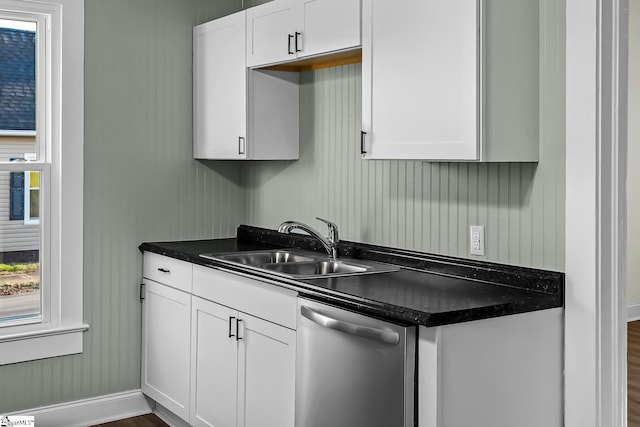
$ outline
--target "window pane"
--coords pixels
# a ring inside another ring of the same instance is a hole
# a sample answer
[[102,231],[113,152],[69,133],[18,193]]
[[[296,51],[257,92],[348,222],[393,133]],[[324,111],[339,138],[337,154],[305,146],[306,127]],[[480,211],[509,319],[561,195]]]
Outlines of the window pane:
[[31,216],[39,213],[39,190],[31,191],[29,195],[25,195],[25,172],[11,172],[1,171],[0,176],[0,326],[10,321],[41,316],[40,271],[40,241],[41,229],[39,223],[25,223],[24,215],[19,219],[12,219],[21,213],[25,206],[24,197],[28,196],[31,203]]
[[40,187],[40,173],[36,171],[32,171],[31,173],[30,171],[30,188],[33,189],[39,189]]
[[25,159],[25,153],[37,153],[35,136],[36,126],[36,26],[35,22],[7,20],[0,20],[0,130],[2,134],[0,138],[0,162],[8,162],[14,159]]
[[[39,220],[40,173],[36,171],[26,172],[18,171],[14,172],[0,171],[0,327],[21,319],[38,318],[42,315],[41,293],[40,254],[41,230]],[[0,20],[0,132],[0,163],[35,161],[37,149],[36,126],[36,54],[36,22],[9,20]]]
[[30,219],[34,220],[39,218],[39,196],[40,192],[38,188],[37,190],[31,190],[30,193]]

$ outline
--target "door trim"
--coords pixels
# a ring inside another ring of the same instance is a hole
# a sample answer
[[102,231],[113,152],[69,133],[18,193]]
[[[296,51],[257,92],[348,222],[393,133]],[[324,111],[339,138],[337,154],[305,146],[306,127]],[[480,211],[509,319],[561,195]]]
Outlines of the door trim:
[[565,426],[570,427],[626,426],[626,193],[626,124],[628,0],[566,0],[566,254],[565,383]]

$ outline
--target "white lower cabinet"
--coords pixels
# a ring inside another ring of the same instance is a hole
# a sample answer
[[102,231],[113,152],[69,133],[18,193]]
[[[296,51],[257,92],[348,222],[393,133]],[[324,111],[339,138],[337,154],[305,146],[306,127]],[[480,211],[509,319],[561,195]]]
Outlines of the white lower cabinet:
[[[297,308],[297,292],[235,274],[147,253],[144,259],[144,280],[142,330],[142,392],[193,426],[222,427],[295,427],[295,391]],[[418,427],[540,427],[562,427],[562,308],[527,313],[428,328],[420,325],[418,333],[417,392]],[[344,392],[337,383],[333,398]]]
[[183,420],[194,426],[225,427],[293,427],[295,406],[296,320],[297,292],[236,275],[150,253],[145,253],[142,299],[142,392]]
[[270,322],[194,296],[192,314],[191,409],[190,423],[194,426],[219,427],[243,426],[248,427],[294,427],[295,373],[295,331]]
[[190,340],[191,294],[150,280],[145,279],[142,312],[142,369],[141,390],[148,396],[183,419],[188,419],[189,415],[190,371]]
[[293,427],[295,419],[295,373],[296,351],[296,331],[267,321],[241,313],[240,317],[244,326],[239,355],[239,421],[238,426],[251,427]]
[[428,328],[419,326],[418,356],[418,397],[417,401],[418,427],[458,427],[462,426],[485,427],[563,427],[562,405],[563,375],[562,349],[563,345],[563,308],[556,308],[532,312]]
[[220,427],[237,425],[237,381],[238,359],[238,345],[232,330],[233,326],[231,320],[237,318],[237,312],[229,308],[194,296],[192,308],[192,346],[191,375],[193,379],[191,389],[191,412],[190,423],[194,426],[211,426]]

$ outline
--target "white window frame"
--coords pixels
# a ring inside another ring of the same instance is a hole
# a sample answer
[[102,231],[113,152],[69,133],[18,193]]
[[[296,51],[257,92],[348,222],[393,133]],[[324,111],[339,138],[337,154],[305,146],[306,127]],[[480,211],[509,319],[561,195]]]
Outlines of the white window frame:
[[[31,190],[33,189],[30,182],[31,178],[31,173],[35,171],[24,171],[25,178],[24,193],[24,210],[23,208],[24,216],[23,223],[26,225],[36,225],[40,223],[39,217],[31,217]],[[36,189],[40,190],[40,186]]]
[[39,322],[8,324],[0,328],[0,365],[82,352],[83,332],[89,328],[83,321],[83,240],[83,154],[84,106],[84,0],[0,0],[0,16],[12,19],[28,18],[38,22],[38,32],[45,32],[46,46],[37,46],[45,52],[44,59],[39,50],[38,72],[37,91],[38,95],[36,119],[37,127],[36,147],[38,162],[2,164],[2,170],[16,172],[35,171],[41,172],[41,246],[42,316]]

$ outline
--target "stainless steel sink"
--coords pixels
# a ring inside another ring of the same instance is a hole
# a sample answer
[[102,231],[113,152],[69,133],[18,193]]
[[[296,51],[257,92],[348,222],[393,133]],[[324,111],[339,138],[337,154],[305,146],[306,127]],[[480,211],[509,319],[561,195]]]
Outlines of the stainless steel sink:
[[263,266],[266,269],[285,274],[294,277],[310,277],[332,275],[341,275],[367,272],[368,267],[340,261],[334,261],[328,260],[326,261],[303,262],[288,264],[267,264]]
[[206,254],[200,255],[206,258],[215,259],[247,265],[276,264],[293,263],[314,261],[314,258],[297,254],[284,250],[275,250],[273,251],[247,252],[243,252],[223,254]]
[[329,277],[379,273],[399,270],[399,268],[391,265],[362,260],[353,260],[347,259],[331,260],[322,255],[311,252],[287,249],[279,250],[251,251],[244,252],[199,254],[201,257],[235,265],[241,265],[247,268],[270,272],[274,274],[294,278],[310,278]]

